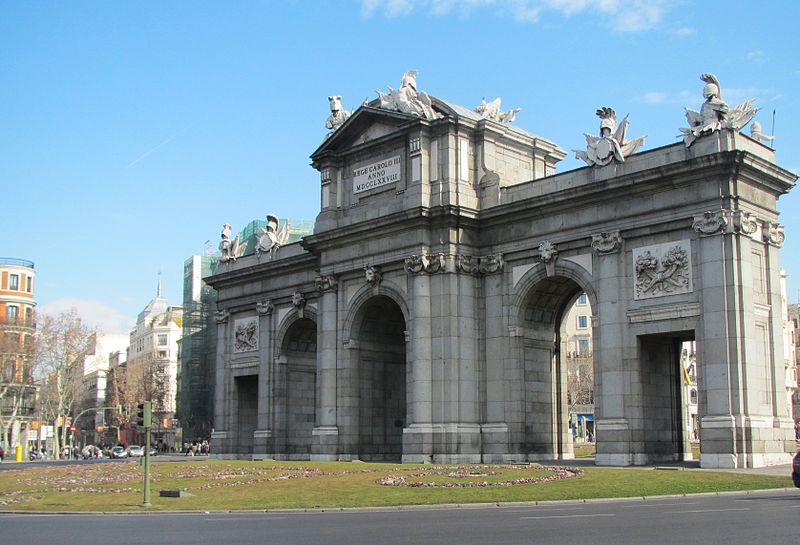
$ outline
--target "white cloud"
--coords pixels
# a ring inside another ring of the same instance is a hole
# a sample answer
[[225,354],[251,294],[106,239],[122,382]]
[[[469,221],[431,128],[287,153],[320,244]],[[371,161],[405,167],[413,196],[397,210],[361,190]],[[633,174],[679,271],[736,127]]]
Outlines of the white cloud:
[[683,38],[696,35],[697,31],[694,27],[681,27],[674,30],[673,33],[676,37]]
[[721,92],[722,98],[732,106],[743,101],[754,98],[762,98],[773,93],[768,89],[752,87],[744,88],[729,88],[723,86]]
[[646,92],[642,97],[643,101],[648,104],[663,104],[668,102],[668,97],[667,93],[661,92],[652,91],[650,92]]
[[[677,93],[670,93],[662,91],[652,91],[646,92],[638,98],[639,100],[647,104],[655,105],[672,104],[685,104],[692,98],[692,93],[684,90]],[[702,97],[698,97],[698,101],[702,102]]]
[[128,316],[113,308],[106,303],[98,300],[71,298],[61,298],[39,306],[38,311],[45,314],[56,315],[70,310],[75,309],[85,325],[107,333],[128,332],[135,324],[135,318]]
[[611,23],[612,28],[619,32],[638,32],[655,28],[660,24],[667,9],[665,2],[650,1],[633,1],[617,6],[608,12],[612,18]]
[[[503,15],[510,16],[517,21],[536,23],[545,12],[554,12],[566,17],[570,17],[583,14],[591,16],[597,14],[604,16],[609,26],[617,32],[638,32],[655,28],[659,26],[670,7],[667,0],[600,0],[591,2],[586,0],[393,0],[362,0],[362,16],[369,17],[380,13],[389,18],[409,15],[415,11],[426,11],[435,16],[445,16],[457,10],[463,15],[468,15],[472,12],[481,9],[492,9]],[[683,29],[686,33],[695,29]]]

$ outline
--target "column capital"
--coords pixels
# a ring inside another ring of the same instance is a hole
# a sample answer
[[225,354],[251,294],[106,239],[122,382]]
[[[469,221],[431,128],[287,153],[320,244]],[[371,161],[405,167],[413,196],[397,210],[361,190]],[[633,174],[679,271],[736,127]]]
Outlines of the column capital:
[[703,216],[695,216],[692,228],[702,235],[712,235],[725,233],[729,223],[727,218],[728,212],[724,209],[703,212]]
[[337,278],[333,275],[321,275],[315,278],[315,284],[316,290],[322,293],[329,291],[336,291],[338,287],[338,282]]
[[619,230],[616,231],[604,232],[592,235],[591,248],[598,254],[605,255],[619,252],[622,246],[623,239]]

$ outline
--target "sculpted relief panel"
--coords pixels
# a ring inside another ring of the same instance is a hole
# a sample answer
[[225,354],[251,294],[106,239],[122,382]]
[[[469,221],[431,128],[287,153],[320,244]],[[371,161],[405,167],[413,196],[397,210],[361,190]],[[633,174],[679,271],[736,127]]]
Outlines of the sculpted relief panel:
[[258,319],[254,317],[235,320],[234,333],[234,353],[252,352],[258,350]]
[[689,239],[633,249],[634,283],[634,299],[639,300],[693,292],[692,279],[691,248]]

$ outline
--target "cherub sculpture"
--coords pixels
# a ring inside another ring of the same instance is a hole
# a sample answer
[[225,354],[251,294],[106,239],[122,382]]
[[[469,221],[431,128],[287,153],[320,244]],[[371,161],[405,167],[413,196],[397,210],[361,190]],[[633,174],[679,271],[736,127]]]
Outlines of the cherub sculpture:
[[258,257],[263,253],[270,253],[270,260],[272,260],[280,247],[287,243],[291,230],[291,226],[289,221],[287,220],[283,227],[279,228],[280,219],[273,214],[268,214],[266,218],[267,223],[266,228],[260,228],[260,233],[255,250]]
[[391,86],[387,86],[389,90],[389,94],[377,91],[379,98],[381,108],[407,113],[430,120],[436,119],[440,116],[434,111],[430,97],[426,93],[417,91],[415,70],[410,70],[405,72],[402,79],[400,89],[394,90]]
[[487,103],[483,97],[481,102],[474,111],[485,118],[503,123],[510,123],[514,121],[516,115],[522,108],[515,108],[503,113],[501,107],[501,98],[499,98]]
[[339,128],[350,116],[351,112],[342,108],[341,101],[341,96],[328,96],[331,115],[327,118],[325,126],[332,132]]
[[701,75],[700,79],[706,83],[703,89],[704,102],[699,112],[686,108],[686,117],[690,127],[678,129],[683,133],[683,139],[688,148],[697,138],[723,129],[740,130],[752,120],[759,109],[751,107],[755,99],[748,100],[731,109],[721,97],[721,90],[719,80],[712,74],[706,73]]
[[232,242],[230,239],[230,235],[232,231],[232,227],[228,224],[224,224],[222,229],[221,238],[219,249],[221,253],[221,262],[227,262],[236,261],[236,259],[244,254],[247,245],[246,241],[243,245],[240,241],[240,235],[237,234],[236,238]]
[[589,166],[605,166],[613,161],[624,162],[626,158],[634,153],[645,143],[646,135],[631,141],[626,141],[626,135],[629,123],[627,114],[618,127],[615,111],[609,107],[602,107],[595,112],[601,120],[600,127],[600,138],[586,133],[587,150],[574,150],[577,158],[584,160]]

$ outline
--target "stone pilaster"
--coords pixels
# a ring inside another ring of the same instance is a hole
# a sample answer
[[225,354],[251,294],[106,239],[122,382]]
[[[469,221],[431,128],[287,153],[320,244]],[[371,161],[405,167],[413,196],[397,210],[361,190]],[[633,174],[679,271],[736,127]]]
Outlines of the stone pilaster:
[[629,465],[633,462],[630,424],[626,413],[625,384],[630,379],[625,369],[625,353],[627,324],[624,309],[616,300],[618,294],[629,288],[624,260],[628,254],[622,250],[623,241],[619,231],[611,233],[601,233],[593,238],[593,272],[597,278],[595,298],[596,306],[593,300],[592,339],[596,382],[595,390],[596,461],[597,465]]
[[272,327],[271,322],[273,311],[273,304],[267,300],[256,303],[256,310],[259,317],[259,355],[257,428],[254,433],[253,444],[253,453],[254,457],[271,455],[273,451],[272,440],[272,432],[273,412],[272,401],[274,397],[272,393],[273,386],[272,375]]
[[217,339],[215,363],[215,379],[214,430],[211,437],[212,451],[216,456],[223,458],[235,456],[234,447],[236,440],[232,436],[231,423],[228,419],[232,412],[232,400],[235,399],[233,388],[232,379],[228,371],[229,367],[230,327],[230,313],[225,309],[217,310],[214,317],[217,325]]
[[410,330],[411,334],[407,353],[409,372],[407,403],[408,425],[403,431],[403,462],[427,462],[432,461],[433,448],[432,401],[431,300],[430,277],[427,273],[419,272],[411,276],[412,301]]
[[337,370],[338,330],[337,279],[332,276],[319,276],[316,283],[319,296],[317,339],[317,389],[318,395],[316,425],[313,431],[314,440],[312,444],[311,460],[336,460],[338,452],[337,401]]

